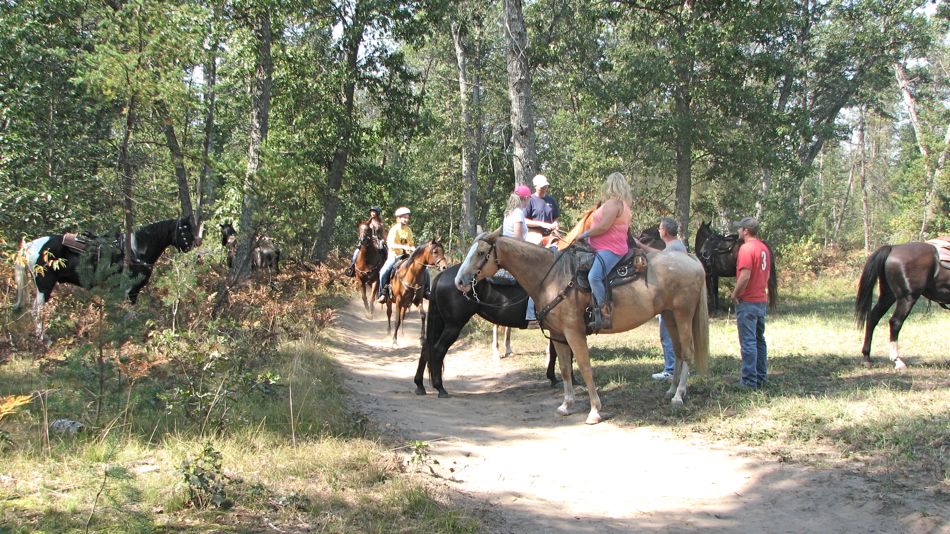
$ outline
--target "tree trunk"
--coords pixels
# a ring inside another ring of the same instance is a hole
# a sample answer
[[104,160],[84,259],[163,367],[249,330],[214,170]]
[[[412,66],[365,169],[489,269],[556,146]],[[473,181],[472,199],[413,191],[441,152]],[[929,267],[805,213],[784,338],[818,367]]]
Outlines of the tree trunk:
[[837,247],[839,232],[845,217],[845,215],[853,188],[855,169],[854,161],[852,160],[849,172],[848,183],[846,191],[835,219],[832,233],[831,244]]
[[269,111],[272,88],[273,66],[271,52],[272,39],[270,14],[266,9],[261,13],[255,15],[253,21],[253,31],[256,39],[257,53],[254,77],[251,90],[252,102],[249,130],[249,144],[247,165],[243,185],[243,193],[237,249],[230,273],[231,282],[235,284],[250,274],[250,263],[256,229],[254,220],[256,204],[256,181],[260,165],[262,146],[266,141],[268,131]]
[[345,40],[347,74],[344,88],[344,114],[338,144],[334,153],[328,178],[327,190],[314,255],[315,260],[324,261],[329,253],[336,224],[336,217],[339,205],[339,195],[352,143],[352,134],[354,119],[354,98],[358,69],[359,52],[363,38],[364,28],[359,15],[359,4],[354,9],[351,25],[343,30]]
[[194,227],[197,228],[197,221],[193,211],[190,193],[190,187],[187,170],[184,163],[184,159],[180,143],[179,143],[167,105],[164,101],[158,100],[155,104],[169,151],[171,160],[173,164],[179,192],[182,216],[190,218]]
[[[693,119],[691,105],[691,82],[694,70],[694,60],[689,53],[684,57],[678,58],[675,68],[677,79],[674,90],[676,134],[676,164],[675,216],[680,226],[680,235],[688,239],[691,202],[691,179]],[[685,24],[679,28],[679,39],[685,43],[688,37],[688,28]]]
[[861,108],[856,142],[859,144],[859,172],[862,195],[862,210],[864,234],[864,244],[865,256],[869,256],[871,251],[870,218],[870,211],[868,194],[867,173],[867,157],[865,143],[866,125],[865,110]]
[[462,208],[461,212],[462,232],[467,233],[470,237],[474,237],[476,224],[475,203],[477,191],[478,161],[478,132],[482,126],[473,120],[473,109],[477,105],[478,95],[478,86],[470,83],[469,79],[468,58],[458,22],[452,22],[451,29],[456,54],[460,97],[460,115],[463,133],[461,163],[462,181]]
[[[202,164],[197,185],[198,199],[197,218],[203,222],[211,213],[215,200],[215,186],[210,156],[214,140],[217,58],[220,45],[217,34],[213,31],[213,40],[204,69],[205,77],[205,85],[204,98],[205,102],[204,135],[202,150]],[[214,9],[214,22],[219,21],[220,8],[217,4]]]
[[118,166],[121,173],[124,215],[124,235],[125,249],[124,258],[127,266],[133,264],[132,235],[134,224],[133,197],[133,169],[129,152],[131,141],[137,118],[137,98],[133,95],[128,100],[126,112],[126,122],[122,140],[119,149]]
[[531,94],[531,76],[527,52],[527,32],[525,28],[521,0],[504,0],[506,32],[508,37],[507,64],[512,133],[514,178],[515,184],[527,183],[538,171],[539,167],[537,159],[533,111],[533,100]]

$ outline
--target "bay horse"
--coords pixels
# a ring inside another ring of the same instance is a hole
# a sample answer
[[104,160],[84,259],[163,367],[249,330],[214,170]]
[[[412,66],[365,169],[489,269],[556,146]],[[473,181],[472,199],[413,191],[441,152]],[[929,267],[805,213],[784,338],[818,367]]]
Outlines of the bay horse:
[[41,313],[44,305],[50,300],[52,292],[57,283],[67,283],[89,289],[90,282],[80,279],[80,263],[89,264],[95,270],[104,260],[118,272],[127,272],[134,280],[127,293],[130,303],[135,304],[140,291],[149,281],[155,263],[169,245],[181,251],[187,251],[200,244],[201,229],[196,236],[190,216],[179,219],[172,219],[149,224],[134,232],[132,236],[132,251],[133,263],[127,267],[123,258],[121,239],[91,237],[87,239],[77,238],[76,234],[64,234],[44,236],[21,245],[22,261],[16,261],[15,276],[17,288],[17,299],[13,310],[18,310],[23,306],[26,295],[26,272],[32,273],[36,288],[36,295],[33,303],[32,312],[37,337],[43,341],[45,331]]
[[[391,296],[386,300],[387,318],[387,334],[392,334],[392,344],[396,347],[398,331],[411,305],[415,305],[419,308],[422,318],[422,328],[420,336],[425,335],[426,314],[422,307],[424,297],[426,293],[425,283],[426,279],[425,270],[429,267],[435,267],[440,271],[446,269],[445,249],[438,238],[419,246],[410,256],[394,267],[390,281]],[[392,319],[394,307],[396,312],[394,329]]]
[[[703,221],[697,231],[694,242],[694,251],[704,267],[707,278],[708,299],[710,311],[719,309],[719,277],[736,277],[736,268],[738,251],[742,243],[737,234],[723,235],[711,229],[710,222]],[[770,274],[768,282],[768,304],[769,310],[775,311],[777,303],[777,278],[774,253],[768,243],[763,240],[763,244],[769,249],[771,261],[770,266]]]
[[[503,268],[512,274],[539,307],[539,320],[555,343],[564,389],[564,400],[557,410],[559,415],[567,415],[573,412],[575,399],[570,360],[565,356],[572,353],[577,362],[590,397],[591,408],[586,420],[587,425],[600,422],[602,405],[593,380],[587,338],[586,309],[591,303],[591,295],[576,288],[575,275],[583,253],[576,246],[554,255],[544,249],[523,241],[502,236],[500,231],[478,235],[455,277],[456,288],[463,293],[470,291],[473,285]],[[648,254],[649,268],[644,276],[633,282],[613,288],[614,326],[603,333],[614,333],[633,329],[662,312],[673,340],[677,359],[673,380],[666,394],[674,407],[682,406],[686,391],[690,365],[704,373],[708,366],[709,352],[709,325],[705,287],[705,273],[699,261],[687,254],[657,252]]]
[[376,216],[366,221],[362,222],[357,226],[359,247],[354,265],[354,274],[361,287],[361,293],[364,307],[370,318],[374,316],[375,302],[374,294],[376,294],[379,281],[379,272],[386,259],[387,250],[382,223]]
[[[455,264],[437,275],[432,284],[424,336],[417,371],[414,379],[417,394],[425,396],[426,392],[423,382],[424,371],[428,365],[430,382],[442,399],[449,396],[443,385],[444,360],[448,350],[457,339],[463,327],[476,315],[496,325],[512,328],[525,328],[529,325],[526,316],[528,295],[522,287],[516,284],[510,285],[494,284],[487,280],[478,281],[467,294],[459,292],[455,285],[455,278],[462,264]],[[552,342],[549,341],[547,376],[553,386],[557,384],[555,369],[557,354]]]
[[[890,347],[889,356],[898,370],[906,367],[899,354],[898,337],[903,324],[919,297],[923,296],[947,309],[950,304],[950,268],[941,266],[941,259],[938,253],[939,240],[928,242],[914,242],[903,244],[882,246],[868,257],[860,278],[855,305],[855,313],[858,326],[865,328],[864,344],[862,348],[863,362],[866,367],[871,367],[870,353],[873,331],[884,314],[896,301],[896,308],[889,321],[890,331]],[[875,306],[871,307],[875,282],[879,287],[879,295]],[[950,246],[949,238],[942,238],[944,248]]]

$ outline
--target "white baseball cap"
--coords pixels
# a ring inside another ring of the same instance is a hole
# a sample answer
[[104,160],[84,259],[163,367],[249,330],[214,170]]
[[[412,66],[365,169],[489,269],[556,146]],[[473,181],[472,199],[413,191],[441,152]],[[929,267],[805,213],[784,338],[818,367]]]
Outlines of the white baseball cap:
[[406,207],[400,207],[395,210],[395,211],[394,215],[397,217],[410,214],[410,210]]
[[548,179],[543,174],[539,174],[534,177],[532,181],[535,188],[539,188],[549,186]]

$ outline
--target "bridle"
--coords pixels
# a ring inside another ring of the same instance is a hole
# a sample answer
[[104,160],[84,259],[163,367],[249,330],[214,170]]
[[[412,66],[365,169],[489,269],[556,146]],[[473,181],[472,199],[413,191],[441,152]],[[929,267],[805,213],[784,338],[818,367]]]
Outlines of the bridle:
[[[426,245],[422,252],[417,255],[410,256],[408,266],[416,265],[421,262],[424,269],[431,267],[438,268],[443,271],[447,263],[444,256],[444,247],[439,242],[433,242]],[[398,271],[395,274],[403,285],[414,292],[418,290],[422,289],[422,284],[409,283]],[[443,250],[442,258],[434,263],[428,263],[422,258],[432,255],[432,250],[436,248]],[[413,278],[412,282],[416,282],[417,275]],[[407,266],[406,271],[409,270]]]

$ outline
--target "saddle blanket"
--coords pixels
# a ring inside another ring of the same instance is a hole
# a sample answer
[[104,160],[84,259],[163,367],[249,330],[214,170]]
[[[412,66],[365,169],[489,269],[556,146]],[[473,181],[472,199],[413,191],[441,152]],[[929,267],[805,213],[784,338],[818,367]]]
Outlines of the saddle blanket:
[[939,261],[942,267],[950,269],[950,236],[942,236],[925,242],[933,246],[937,249]]

